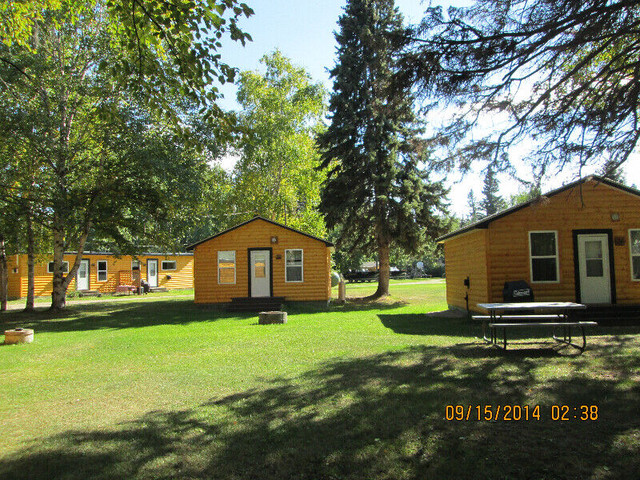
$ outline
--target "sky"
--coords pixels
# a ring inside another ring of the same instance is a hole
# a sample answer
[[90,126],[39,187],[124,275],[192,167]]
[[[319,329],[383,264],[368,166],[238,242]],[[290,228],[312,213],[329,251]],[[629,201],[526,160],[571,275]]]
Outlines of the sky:
[[[221,52],[224,61],[240,69],[263,71],[259,62],[264,55],[278,49],[296,65],[305,68],[315,82],[322,82],[329,92],[333,88],[327,71],[335,65],[336,42],[334,37],[339,17],[342,13],[347,0],[244,0],[255,12],[253,16],[240,22],[240,27],[252,36],[253,41],[243,46],[236,42],[227,41]],[[450,208],[452,213],[463,216],[469,213],[467,202],[468,193],[473,188],[476,199],[481,197],[483,173],[479,168],[467,174],[450,173],[444,181],[450,189]],[[418,23],[422,17],[427,4],[420,0],[396,0],[396,5],[404,17],[406,23]],[[577,178],[577,172],[564,171],[560,174],[551,176],[543,185],[543,191],[549,191]],[[235,101],[237,86],[228,83],[221,88],[224,98],[219,103],[222,108],[228,110],[240,109]],[[506,197],[519,192],[520,184],[504,173],[499,176],[501,196]],[[626,166],[627,183],[637,183],[635,177],[640,170],[640,158],[634,157]],[[525,179],[530,177],[530,167],[520,166],[517,174]],[[222,165],[228,169],[232,167],[232,159],[225,158]],[[435,0],[432,4],[448,5],[448,0]],[[455,6],[461,6],[469,0],[457,0]],[[511,152],[511,158],[517,158],[519,154],[517,149]],[[582,176],[596,172],[583,170]]]

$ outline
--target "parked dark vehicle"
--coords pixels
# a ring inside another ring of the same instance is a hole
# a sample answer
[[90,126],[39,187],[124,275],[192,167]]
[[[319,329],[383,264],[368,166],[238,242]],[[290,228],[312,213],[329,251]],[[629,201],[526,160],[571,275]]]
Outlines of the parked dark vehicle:
[[351,271],[344,274],[344,279],[351,283],[368,282],[376,281],[378,278],[378,272],[362,271]]

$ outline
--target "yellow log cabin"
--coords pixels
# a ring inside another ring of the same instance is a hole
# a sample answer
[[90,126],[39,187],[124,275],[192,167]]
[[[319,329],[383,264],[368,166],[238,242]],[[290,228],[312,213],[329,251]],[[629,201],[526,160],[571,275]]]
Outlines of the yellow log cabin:
[[261,297],[284,297],[285,301],[329,301],[331,294],[330,272],[332,243],[261,217],[254,218],[192,245],[186,249],[194,251],[194,280],[195,304],[214,304],[230,302],[234,298]]
[[451,308],[461,308],[478,311],[477,303],[503,302],[503,288],[506,281],[525,280],[532,288],[536,301],[574,301],[591,305],[640,304],[640,191],[598,176],[592,176],[576,181],[536,199],[492,215],[439,238],[444,244],[446,276],[447,302]]
[[[193,253],[167,254],[146,253],[136,257],[128,256],[117,256],[111,253],[86,252],[83,256],[78,272],[69,287],[68,292],[78,291],[82,292],[93,291],[101,293],[115,293],[118,286],[134,286],[139,287],[142,280],[146,281],[151,288],[186,289],[193,287]],[[9,273],[8,294],[9,298],[19,298],[27,296],[28,267],[26,254],[8,256],[8,267]],[[52,290],[52,263],[40,258],[35,265],[35,296],[51,295]],[[75,260],[75,253],[69,253],[64,256],[65,266],[67,271]]]

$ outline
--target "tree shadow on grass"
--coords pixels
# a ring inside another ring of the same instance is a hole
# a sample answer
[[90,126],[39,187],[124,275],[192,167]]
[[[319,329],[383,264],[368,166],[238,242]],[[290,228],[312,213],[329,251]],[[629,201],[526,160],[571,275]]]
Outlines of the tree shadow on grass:
[[375,311],[381,311],[395,309],[407,306],[407,302],[401,300],[374,302],[354,302],[350,300],[343,304],[333,301],[328,305],[324,302],[293,302],[285,303],[284,310],[292,314],[311,314],[331,312],[344,313]]
[[[216,397],[191,410],[151,412],[138,419],[102,430],[71,431],[46,439],[0,460],[0,477],[15,479],[170,479],[174,478],[275,479],[345,479],[400,478],[514,479],[637,478],[640,462],[637,452],[640,445],[640,388],[636,380],[640,369],[637,338],[622,338],[607,342],[575,361],[562,358],[531,358],[521,355],[498,356],[494,350],[475,345],[460,345],[444,348],[420,346],[359,359],[332,361],[296,378],[277,378],[264,386],[226,396]],[[498,421],[477,421],[475,407],[480,405],[483,416],[485,404],[494,415],[498,405],[529,405],[529,418],[511,422],[502,415]],[[572,417],[554,422],[552,405],[597,405],[598,420],[581,421]],[[462,405],[462,419],[450,418],[448,405]],[[540,421],[532,417],[534,404],[540,404]]]
[[[32,328],[39,332],[62,332],[110,329],[138,328],[161,325],[182,325],[194,322],[211,322],[227,319],[245,320],[251,318],[257,318],[259,312],[228,312],[221,306],[202,306],[194,304],[191,299],[168,299],[155,302],[146,301],[134,302],[76,304],[68,306],[64,311],[56,313],[48,310],[39,310],[35,312],[11,311],[2,314],[3,328],[8,329],[17,327]],[[378,311],[397,308],[406,305],[402,302],[332,305],[327,307],[326,303],[314,302],[312,303],[294,303],[286,304],[284,309],[293,315],[301,314],[308,315],[331,312],[347,313],[374,310]]]
[[428,314],[420,313],[380,314],[377,316],[385,327],[391,329],[394,333],[408,335],[435,335],[468,337],[477,337],[481,332],[477,325],[472,324],[464,317],[459,317],[447,316],[447,312],[436,312]]
[[203,309],[193,304],[192,300],[182,300],[175,299],[157,302],[98,303],[94,304],[68,306],[63,312],[57,313],[46,311],[39,311],[34,313],[16,312],[11,312],[4,317],[6,327],[11,328],[18,326],[32,328],[37,332],[62,332],[110,329],[138,328],[161,325],[182,325],[194,322],[210,322],[228,318],[247,319],[258,315],[251,313],[238,313],[230,314],[219,309]]

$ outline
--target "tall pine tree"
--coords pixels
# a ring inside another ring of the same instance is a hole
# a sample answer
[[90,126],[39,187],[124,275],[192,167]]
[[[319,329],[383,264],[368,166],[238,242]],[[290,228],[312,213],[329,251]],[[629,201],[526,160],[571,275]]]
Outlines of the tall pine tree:
[[389,254],[392,244],[412,252],[430,236],[439,235],[444,223],[438,213],[444,211],[443,199],[446,192],[441,183],[428,181],[428,147],[420,136],[423,130],[414,113],[414,99],[408,88],[394,81],[394,75],[398,72],[397,59],[405,44],[407,36],[402,24],[402,18],[391,0],[349,0],[339,21],[340,32],[336,34],[338,45],[338,60],[331,73],[334,83],[330,104],[331,123],[326,132],[318,137],[318,146],[322,154],[321,167],[328,171],[319,207],[329,228],[339,228],[338,245],[353,245],[359,252],[377,250],[379,265],[379,283],[374,298],[389,294]]
[[506,203],[503,198],[499,196],[499,182],[492,165],[489,165],[486,172],[482,192],[483,197],[481,202],[481,206],[486,216],[492,215],[506,208]]

